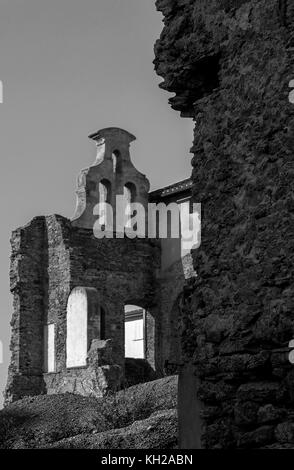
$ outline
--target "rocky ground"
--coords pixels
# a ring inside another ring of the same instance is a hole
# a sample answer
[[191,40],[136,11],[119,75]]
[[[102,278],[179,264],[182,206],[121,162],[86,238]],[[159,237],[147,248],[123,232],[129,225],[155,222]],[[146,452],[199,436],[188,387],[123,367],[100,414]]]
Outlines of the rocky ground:
[[0,448],[26,449],[35,448],[110,449],[145,448],[172,449],[177,448],[177,414],[176,410],[177,396],[177,377],[173,376],[134,386],[102,399],[88,398],[68,393],[61,395],[43,395],[35,397],[28,397],[16,402],[0,411]]

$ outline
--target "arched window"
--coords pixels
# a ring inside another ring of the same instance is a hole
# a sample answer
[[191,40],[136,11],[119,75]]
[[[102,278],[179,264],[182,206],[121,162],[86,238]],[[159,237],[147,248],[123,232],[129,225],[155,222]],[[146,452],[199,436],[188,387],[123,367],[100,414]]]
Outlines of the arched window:
[[99,183],[99,202],[105,202],[110,203],[111,199],[111,183],[106,179],[102,179]]
[[69,295],[67,306],[67,326],[66,349],[66,364],[67,368],[82,367],[87,365],[87,356],[93,339],[106,339],[106,314],[105,309],[101,307],[98,293],[95,288],[83,287],[75,287]]
[[66,353],[66,364],[67,368],[85,366],[87,362],[88,342],[88,302],[86,289],[82,287],[76,287],[71,293],[68,299],[67,310],[67,330]]
[[99,224],[103,226],[107,226],[107,204],[111,204],[111,185],[109,181],[105,179],[102,179],[99,183],[99,201],[100,205],[99,216],[100,216],[99,220]]
[[126,183],[124,187],[124,198],[125,218],[125,226],[126,228],[131,227],[131,219],[133,214],[132,213],[131,204],[135,202],[136,200],[136,188],[134,184],[132,183]]
[[120,156],[121,158],[120,152],[118,150],[114,150],[112,154],[113,169],[113,173],[115,173],[118,169],[119,171],[120,164],[119,166],[120,160]]

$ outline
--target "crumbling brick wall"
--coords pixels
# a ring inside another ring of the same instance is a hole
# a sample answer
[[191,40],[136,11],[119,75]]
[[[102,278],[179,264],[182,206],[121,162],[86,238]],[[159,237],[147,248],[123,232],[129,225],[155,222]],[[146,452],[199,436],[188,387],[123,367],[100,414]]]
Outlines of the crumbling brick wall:
[[194,268],[199,276],[185,289],[182,306],[182,347],[186,362],[193,363],[199,380],[198,398],[202,403],[203,427],[201,445],[206,448],[263,447],[292,447],[294,443],[293,409],[294,401],[293,387],[294,371],[285,349],[294,333],[294,220],[293,215],[294,151],[294,106],[288,102],[289,81],[294,78],[293,33],[293,2],[274,0],[157,0],[157,8],[164,14],[164,29],[155,47],[157,73],[165,79],[160,87],[176,94],[170,101],[172,107],[195,121],[193,151],[193,200],[202,203],[202,246],[193,253]]

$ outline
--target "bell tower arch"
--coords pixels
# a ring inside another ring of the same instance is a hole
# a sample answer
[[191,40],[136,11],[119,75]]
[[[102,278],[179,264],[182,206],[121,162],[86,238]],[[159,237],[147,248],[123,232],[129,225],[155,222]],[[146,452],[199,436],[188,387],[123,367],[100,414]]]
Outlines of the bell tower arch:
[[77,202],[75,214],[72,220],[72,225],[83,228],[92,229],[98,217],[93,213],[95,207],[99,202],[105,202],[106,197],[101,201],[101,189],[107,188],[107,201],[112,207],[114,219],[116,215],[116,196],[124,196],[126,188],[132,188],[132,193],[135,199],[131,202],[141,203],[147,211],[148,197],[150,186],[149,182],[145,175],[138,171],[132,163],[130,155],[130,146],[132,142],[136,140],[135,136],[124,130],[119,128],[112,127],[99,130],[88,137],[95,142],[97,150],[95,162],[88,168],[82,170],[78,178],[77,197]]

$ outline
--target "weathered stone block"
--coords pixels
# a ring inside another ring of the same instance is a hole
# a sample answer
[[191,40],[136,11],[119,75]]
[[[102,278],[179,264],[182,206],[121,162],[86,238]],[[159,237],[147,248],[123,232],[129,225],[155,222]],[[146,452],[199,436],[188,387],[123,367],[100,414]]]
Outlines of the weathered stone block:
[[278,383],[272,382],[257,382],[255,383],[250,383],[241,385],[237,391],[237,396],[238,400],[243,401],[254,401],[259,403],[274,402],[276,401],[277,395],[280,387]]
[[245,433],[239,438],[238,443],[238,447],[253,448],[257,448],[273,442],[274,438],[274,426],[262,426],[253,431]]
[[294,443],[294,426],[293,422],[290,421],[281,423],[276,427],[275,432],[276,439],[277,439],[279,443]]
[[113,364],[112,349],[112,340],[103,340],[95,339],[92,340],[90,349],[88,353],[88,357],[87,362],[90,367],[94,368],[105,365],[109,365]]
[[246,401],[248,402],[238,402],[235,404],[234,411],[235,421],[237,425],[244,426],[252,425],[256,423],[257,419],[258,404],[251,401]]
[[268,404],[259,408],[257,413],[258,423],[261,424],[278,421],[283,419],[287,414],[287,410],[274,407],[272,404]]

